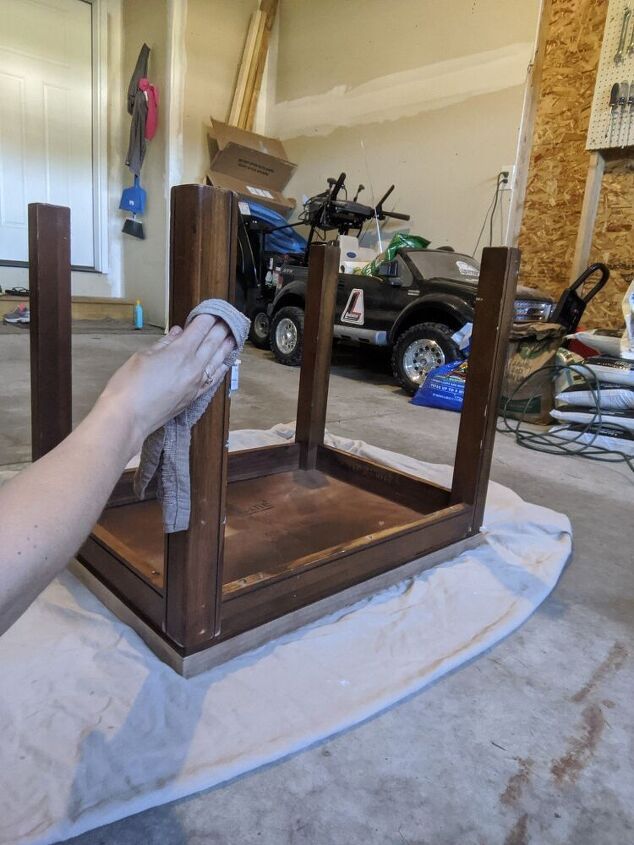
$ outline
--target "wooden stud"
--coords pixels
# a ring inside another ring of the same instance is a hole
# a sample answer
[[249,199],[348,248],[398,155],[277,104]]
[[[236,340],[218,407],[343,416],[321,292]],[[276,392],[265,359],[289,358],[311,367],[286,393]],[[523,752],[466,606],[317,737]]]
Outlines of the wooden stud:
[[72,431],[71,327],[70,208],[35,203],[28,206],[29,246],[31,398],[32,460],[37,460],[61,442]]
[[605,166],[605,157],[599,150],[590,153],[581,213],[572,263],[569,276],[570,283],[575,281],[588,265],[589,261],[603,177]]
[[481,527],[487,491],[496,425],[499,400],[511,326],[520,255],[518,250],[498,247],[484,249],[478,287],[468,374],[459,429],[450,502],[472,505],[474,509],[470,533],[476,533]]
[[240,105],[240,112],[237,124],[240,128],[247,129],[247,125],[251,105],[254,95],[259,65],[266,51],[263,47],[265,36],[267,16],[263,12],[257,11],[257,29],[255,35],[254,49],[249,66],[247,70],[247,76],[243,99]]
[[265,23],[260,43],[260,48],[255,60],[256,65],[253,83],[251,87],[250,94],[246,116],[244,123],[244,128],[252,132],[254,126],[255,118],[269,47],[269,43],[277,9],[278,0],[261,0],[260,5],[260,9],[265,13],[266,17]]
[[[189,649],[212,639],[219,629],[224,535],[229,404],[228,375],[207,411],[193,429],[190,452],[191,516],[189,530],[166,535],[166,608],[165,631],[178,645]],[[201,300],[212,298],[233,299],[236,261],[237,199],[235,194],[201,185],[184,185],[172,189],[170,275],[170,324],[183,325],[188,314]]]
[[542,0],[538,27],[538,31],[533,60],[529,66],[520,126],[515,178],[513,188],[509,215],[507,244],[516,247],[519,239],[528,182],[529,168],[543,71],[546,43],[551,20],[552,8],[552,0]]
[[244,112],[247,98],[247,88],[249,81],[249,76],[254,66],[255,58],[259,49],[261,37],[264,30],[265,16],[262,11],[256,10],[251,16],[240,64],[233,99],[231,105],[227,123],[244,129],[240,122],[241,116]]
[[251,16],[238,72],[236,84],[227,122],[231,125],[252,131],[269,44],[270,37],[276,13],[278,0],[261,0],[259,7]]
[[315,467],[318,447],[323,444],[325,428],[328,390],[339,261],[339,248],[333,245],[313,244],[310,249],[307,288],[302,365],[300,375],[296,432],[296,442],[300,443],[300,469],[310,469]]

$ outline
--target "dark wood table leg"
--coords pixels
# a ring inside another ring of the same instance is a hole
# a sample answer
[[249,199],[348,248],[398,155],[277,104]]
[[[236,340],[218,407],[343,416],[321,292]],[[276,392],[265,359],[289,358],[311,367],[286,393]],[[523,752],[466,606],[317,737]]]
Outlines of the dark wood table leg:
[[302,364],[300,376],[296,431],[296,440],[300,445],[300,468],[311,469],[316,465],[318,446],[323,445],[326,417],[329,377],[339,264],[339,248],[331,245],[315,244],[310,248]]
[[483,253],[475,312],[471,351],[456,452],[450,504],[464,503],[473,506],[473,519],[470,533],[475,534],[482,525],[498,412],[500,394],[513,315],[513,309],[520,258],[519,250],[498,247],[485,249]]
[[[188,531],[166,535],[166,570],[165,581],[166,603],[165,632],[187,652],[210,640],[219,632],[227,473],[227,450],[229,419],[228,375],[201,420],[193,427],[190,454],[191,499],[191,519]],[[182,326],[188,314],[200,301],[210,298],[233,299],[236,267],[237,200],[235,194],[203,185],[184,185],[172,189],[170,271],[170,324]]]
[[28,205],[29,248],[31,399],[32,460],[37,460],[61,442],[72,431],[71,330],[70,208],[37,203]]

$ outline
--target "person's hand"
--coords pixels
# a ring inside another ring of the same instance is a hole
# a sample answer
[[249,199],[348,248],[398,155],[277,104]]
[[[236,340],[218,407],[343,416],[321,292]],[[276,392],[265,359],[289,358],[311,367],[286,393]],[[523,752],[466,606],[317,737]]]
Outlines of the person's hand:
[[227,370],[224,360],[235,347],[235,342],[225,322],[209,315],[199,315],[184,331],[176,326],[164,337],[147,350],[135,353],[111,378],[97,404],[118,415],[126,416],[131,427],[132,455],[138,451],[145,437],[174,417],[200,395],[225,377]]

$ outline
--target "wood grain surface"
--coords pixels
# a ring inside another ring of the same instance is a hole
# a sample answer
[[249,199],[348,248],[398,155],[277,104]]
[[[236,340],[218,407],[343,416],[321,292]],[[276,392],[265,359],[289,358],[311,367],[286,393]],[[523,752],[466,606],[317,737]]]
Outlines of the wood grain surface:
[[35,461],[52,449],[72,431],[71,321],[70,212],[68,208],[36,203],[28,206],[29,242],[29,275],[31,320],[30,331],[32,457]]
[[[607,8],[607,0],[552,0],[536,108],[535,123],[521,228],[518,244],[522,252],[521,283],[539,287],[556,299],[569,284],[581,218],[590,154],[585,148],[588,126]],[[605,288],[588,307],[582,323],[586,327],[620,328],[623,324],[621,303],[628,284],[634,276],[634,188],[633,151],[631,147],[625,151],[612,151],[607,156],[588,264],[600,260],[611,268],[611,278]]]

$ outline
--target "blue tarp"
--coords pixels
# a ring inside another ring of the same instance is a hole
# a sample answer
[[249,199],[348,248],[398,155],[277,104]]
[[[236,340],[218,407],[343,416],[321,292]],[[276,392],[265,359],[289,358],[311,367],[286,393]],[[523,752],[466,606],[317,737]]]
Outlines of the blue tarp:
[[[284,228],[265,236],[265,250],[280,253],[297,253],[304,252],[307,247],[307,241],[294,228]],[[248,204],[252,217],[259,222],[266,224],[273,228],[284,226],[288,222],[281,214],[259,203],[249,201]]]

